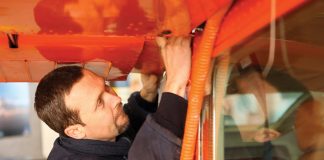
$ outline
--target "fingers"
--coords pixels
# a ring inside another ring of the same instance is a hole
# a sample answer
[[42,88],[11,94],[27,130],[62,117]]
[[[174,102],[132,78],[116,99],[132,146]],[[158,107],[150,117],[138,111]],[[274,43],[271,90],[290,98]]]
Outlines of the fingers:
[[156,42],[159,47],[160,47],[161,51],[162,60],[163,59],[167,58],[166,57],[166,53],[165,50],[167,42],[167,39],[164,37],[160,37],[160,36],[156,38]]
[[168,37],[170,38],[164,37],[159,36],[157,37],[156,38],[156,42],[158,46],[162,49],[166,47],[167,46],[179,45],[182,46],[189,47],[191,42],[191,38],[190,36],[180,37]]
[[190,42],[191,38],[188,36],[186,37],[168,37],[170,38],[162,37],[157,37],[156,41],[157,43],[161,48],[161,54],[164,64],[166,72],[167,77],[165,86],[164,91],[174,93],[180,96],[184,96],[188,80],[190,75],[191,57],[191,53]]
[[255,134],[254,140],[258,142],[265,142],[273,140],[279,137],[280,135],[281,134],[277,131],[273,129],[267,128],[262,128],[261,130],[257,131],[256,136]]
[[165,48],[167,41],[168,40],[164,37],[162,37],[158,36],[157,38],[156,36],[156,41],[158,46],[161,48]]
[[173,37],[169,38],[166,44],[168,47],[168,45],[173,46],[179,46],[188,47],[190,46],[191,38],[192,37],[187,36],[185,37]]
[[143,86],[140,92],[141,97],[145,99],[145,100],[149,102],[153,102],[155,100],[158,93],[158,89],[160,80],[159,81],[159,76],[154,74],[143,74],[142,72],[141,76],[142,84]]
[[158,83],[159,79],[160,81],[160,76],[159,76],[155,74],[141,74],[141,78],[144,84],[145,83]]
[[184,39],[182,41],[182,45],[186,47],[190,48],[191,40],[192,39],[191,36],[186,36],[188,37],[184,37]]

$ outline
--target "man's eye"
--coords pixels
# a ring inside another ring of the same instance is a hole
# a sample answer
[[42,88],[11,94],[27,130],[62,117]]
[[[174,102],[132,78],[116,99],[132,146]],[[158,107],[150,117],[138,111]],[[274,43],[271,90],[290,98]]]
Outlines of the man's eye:
[[99,106],[103,105],[103,100],[100,98],[98,101],[97,105]]

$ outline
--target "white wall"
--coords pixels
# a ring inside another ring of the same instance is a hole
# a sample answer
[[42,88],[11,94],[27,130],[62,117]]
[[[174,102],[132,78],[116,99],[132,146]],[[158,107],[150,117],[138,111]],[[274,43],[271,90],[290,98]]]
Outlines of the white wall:
[[59,135],[59,134],[55,132],[51,129],[43,122],[41,124],[41,132],[42,148],[42,155],[47,158],[47,157],[53,146],[55,140]]
[[31,131],[31,132],[25,135],[21,136],[13,136],[5,137],[0,139],[0,159],[17,159],[21,160],[28,159],[40,159],[45,158],[42,156],[42,152],[41,135],[41,131],[40,127],[41,125],[40,121],[37,116],[33,106],[34,102],[33,100],[34,98],[34,93],[36,88],[36,84],[30,84],[29,87],[30,92],[30,96],[31,102],[30,100],[29,114],[30,112],[29,120]]

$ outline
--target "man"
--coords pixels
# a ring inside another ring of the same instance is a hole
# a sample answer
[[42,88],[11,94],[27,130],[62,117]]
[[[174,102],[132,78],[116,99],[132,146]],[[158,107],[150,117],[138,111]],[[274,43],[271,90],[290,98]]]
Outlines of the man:
[[324,155],[324,149],[323,151],[324,145],[324,111],[323,102],[320,97],[322,96],[313,99],[309,99],[303,103],[301,105],[297,110],[295,119],[294,126],[296,133],[296,137],[299,147],[302,152],[298,160],[316,160],[323,159]]
[[[76,66],[59,68],[46,75],[40,82],[37,88],[35,99],[35,109],[39,117],[51,128],[60,134],[60,137],[56,140],[53,148],[48,158],[50,160],[73,159],[101,160],[102,159],[127,159],[127,154],[129,159],[139,159],[143,160],[148,159],[178,159],[180,155],[180,146],[185,120],[187,102],[184,98],[189,77],[191,61],[190,38],[176,37],[167,39],[160,37],[156,40],[161,48],[162,56],[165,66],[167,78],[159,107],[156,112],[157,99],[157,78],[151,75],[148,82],[144,83],[141,92],[132,94],[124,108],[122,106],[120,97],[108,86],[102,78],[88,70]],[[146,117],[148,113],[154,113],[147,118]]]

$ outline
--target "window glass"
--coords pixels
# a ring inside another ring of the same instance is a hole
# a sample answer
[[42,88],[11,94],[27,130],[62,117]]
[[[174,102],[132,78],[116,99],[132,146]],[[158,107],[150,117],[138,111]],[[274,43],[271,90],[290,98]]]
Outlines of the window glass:
[[30,133],[29,114],[30,101],[29,88],[28,83],[0,83],[0,138],[7,137],[5,136],[10,136],[25,135]]
[[[323,19],[324,5],[324,1],[313,1],[286,16],[279,18],[276,22],[275,33],[275,37],[270,37],[270,27],[265,28],[231,49],[230,58],[230,74],[227,86],[224,102],[223,122],[224,158],[234,160],[257,159],[322,159],[324,156],[324,123],[323,119],[324,115],[324,65],[323,61],[324,57],[324,33],[323,29],[324,23]],[[272,45],[275,47],[274,52],[269,49]]]

